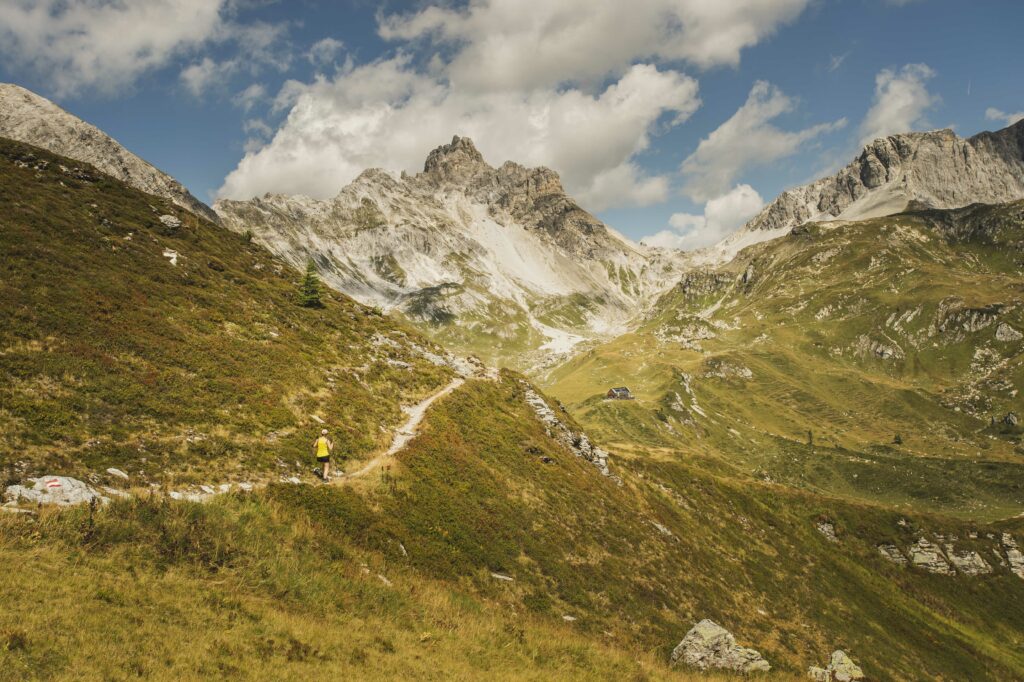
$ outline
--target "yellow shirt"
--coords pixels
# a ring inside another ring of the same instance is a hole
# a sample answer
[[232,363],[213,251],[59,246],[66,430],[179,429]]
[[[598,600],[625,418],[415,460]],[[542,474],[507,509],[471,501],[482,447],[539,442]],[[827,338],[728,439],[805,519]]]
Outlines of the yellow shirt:
[[317,451],[317,457],[326,457],[330,455],[329,440],[325,437],[322,436],[317,439],[316,443]]

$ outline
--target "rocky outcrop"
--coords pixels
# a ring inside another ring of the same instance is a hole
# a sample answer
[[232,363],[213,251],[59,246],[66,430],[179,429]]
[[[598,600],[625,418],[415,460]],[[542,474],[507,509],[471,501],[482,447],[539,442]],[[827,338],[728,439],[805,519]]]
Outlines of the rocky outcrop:
[[849,657],[843,650],[836,650],[831,655],[829,664],[825,668],[811,667],[808,672],[808,677],[817,682],[854,682],[865,679],[863,671]]
[[923,536],[913,545],[909,549],[911,564],[915,567],[920,568],[931,573],[946,575],[953,575],[955,572],[939,548]]
[[1010,533],[1003,533],[1001,537],[1002,543],[1011,572],[1024,580],[1024,555],[1019,548],[1015,539]]
[[882,544],[877,547],[880,554],[887,560],[900,566],[906,566],[908,563],[907,559],[896,545],[888,544]]
[[561,443],[575,454],[593,464],[603,475],[618,479],[611,475],[608,465],[608,453],[591,443],[586,433],[573,431],[559,418],[543,398],[528,384],[528,383],[523,382],[526,400],[537,416],[545,425],[550,436]]
[[0,136],[27,143],[75,160],[90,164],[99,170],[141,191],[164,198],[195,214],[216,222],[218,218],[211,209],[192,195],[176,180],[127,150],[115,140],[98,129],[63,110],[52,102],[16,85],[0,83]]
[[992,572],[992,568],[977,552],[969,550],[962,552],[957,552],[952,544],[945,544],[945,550],[946,556],[957,572],[965,575],[972,576],[987,574]]
[[994,133],[985,132],[966,139],[960,138],[951,130],[901,134],[875,140],[866,146],[854,161],[834,175],[784,192],[742,228],[745,232],[772,231],[795,227],[807,222],[838,219],[855,220],[892,214],[914,207],[957,208],[973,203],[1002,203],[1024,198],[1024,121]]
[[1000,323],[996,328],[995,339],[1001,342],[1015,342],[1024,339],[1024,334],[1015,329],[1008,324],[1004,323]]
[[762,672],[770,670],[771,666],[756,650],[738,646],[733,635],[713,621],[706,619],[696,624],[675,648],[670,656],[672,666],[685,665],[702,670],[717,669],[743,673]]

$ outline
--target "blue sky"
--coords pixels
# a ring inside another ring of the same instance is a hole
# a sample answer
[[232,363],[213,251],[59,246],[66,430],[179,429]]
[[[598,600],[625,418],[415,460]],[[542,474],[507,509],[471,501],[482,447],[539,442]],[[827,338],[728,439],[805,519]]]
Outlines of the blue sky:
[[130,4],[95,0],[1,0],[0,8],[0,79],[29,87],[106,131],[139,155],[181,180],[202,200],[275,191],[330,196],[366,166],[416,170],[429,150],[456,134],[471,135],[494,166],[507,159],[554,167],[579,201],[632,239],[662,233],[654,242],[690,248],[714,242],[784,189],[829,172],[850,160],[868,136],[948,126],[963,135],[1004,127],[1024,107],[1022,27],[1024,4],[1015,0],[718,0],[561,0],[489,0],[400,3],[228,0],[134,0]]

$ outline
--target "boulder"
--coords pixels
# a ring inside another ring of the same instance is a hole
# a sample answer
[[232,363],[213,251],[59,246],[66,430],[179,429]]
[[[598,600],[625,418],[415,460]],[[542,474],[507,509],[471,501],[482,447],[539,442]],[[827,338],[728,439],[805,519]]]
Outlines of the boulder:
[[41,478],[29,479],[31,486],[17,485],[8,486],[3,494],[5,502],[16,504],[20,502],[35,504],[51,504],[61,506],[69,506],[94,502],[107,503],[109,499],[87,484],[74,478],[59,476],[46,476]]
[[756,650],[738,646],[733,635],[713,621],[706,619],[696,624],[673,650],[670,663],[675,667],[681,663],[701,670],[718,669],[744,673],[766,671],[770,670],[770,665]]
[[832,653],[828,666],[824,668],[813,666],[808,670],[808,677],[817,682],[854,682],[865,679],[863,672],[849,657],[843,650],[837,650]]

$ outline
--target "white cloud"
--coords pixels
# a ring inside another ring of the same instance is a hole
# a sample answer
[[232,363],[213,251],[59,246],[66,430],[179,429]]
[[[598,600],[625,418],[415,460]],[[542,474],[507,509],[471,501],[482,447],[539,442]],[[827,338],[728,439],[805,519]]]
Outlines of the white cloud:
[[344,46],[342,41],[329,37],[317,41],[312,45],[306,55],[311,64],[318,67],[327,66],[333,64]]
[[259,22],[240,23],[234,19],[240,4],[237,0],[7,0],[0,2],[0,55],[10,63],[33,72],[43,79],[57,96],[72,96],[87,90],[109,94],[134,83],[140,76],[192,56],[210,44],[233,44],[234,55],[218,62],[206,56],[185,67],[179,75],[184,86],[196,96],[221,83],[237,71],[256,73],[267,66],[283,71],[292,61],[291,51],[285,40],[290,25]]
[[649,65],[634,65],[620,79],[595,95],[577,89],[491,92],[456,91],[446,81],[414,71],[407,56],[402,56],[344,70],[332,78],[321,77],[309,85],[286,83],[284,97],[294,103],[286,120],[269,145],[245,156],[225,181],[220,196],[246,198],[269,191],[307,194],[319,197],[332,196],[366,167],[379,166],[394,170],[418,171],[430,149],[458,134],[472,137],[487,159],[496,166],[508,158],[530,165],[547,165],[559,171],[568,189],[594,211],[613,205],[646,204],[666,198],[668,179],[645,176],[632,158],[648,146],[652,129],[665,113],[681,122],[699,106],[697,82],[685,75]]
[[[671,189],[668,176],[646,174],[637,160],[655,134],[685,121],[699,105],[697,81],[678,71],[680,61],[700,67],[738,64],[742,50],[758,43],[801,14],[812,0],[634,0],[628,4],[614,0],[471,0],[457,7],[445,1],[403,14],[379,14],[378,33],[397,47],[393,56],[356,67],[349,59],[330,75],[318,75],[311,84],[288,80],[274,99],[273,111],[290,111],[271,142],[248,152],[220,189],[221,197],[244,198],[270,191],[332,196],[367,166],[418,171],[428,151],[457,134],[471,137],[492,164],[509,159],[530,165],[547,165],[559,172],[568,190],[591,210],[664,201]],[[324,54],[315,46],[306,57],[315,63],[334,57],[340,46],[321,41]]]
[[697,148],[680,166],[687,179],[684,188],[685,193],[696,201],[706,201],[727,191],[745,169],[759,165],[765,165],[796,153],[802,144],[821,135],[845,127],[846,119],[815,125],[795,132],[783,131],[769,122],[794,108],[794,101],[770,83],[759,81],[752,88],[746,101],[735,114],[700,142]]
[[170,60],[203,44],[225,28],[221,13],[226,0],[133,0],[129,3],[108,0],[9,0],[0,4],[0,53],[11,63],[27,67],[47,79],[56,94],[64,96],[90,89],[110,92],[129,84],[145,72],[166,65]]
[[700,248],[716,244],[740,227],[757,214],[765,206],[762,198],[750,185],[740,184],[727,193],[710,200],[705,205],[703,215],[680,213],[673,214],[669,221],[671,229],[661,231],[651,236],[643,238],[642,242],[650,246],[688,250]]
[[233,60],[217,62],[208,57],[204,57],[201,61],[190,65],[182,70],[179,76],[182,83],[191,94],[198,98],[211,88],[225,84],[227,80],[237,68],[237,62]]
[[383,17],[379,33],[388,40],[421,40],[443,47],[456,46],[449,70],[451,81],[459,87],[480,90],[530,89],[568,83],[593,83],[639,60],[685,60],[700,67],[739,64],[740,52],[774,33],[779,26],[794,19],[808,6],[810,0],[730,0],[726,2],[709,0],[558,0],[471,0],[465,9],[431,6],[413,13]]
[[1003,122],[1007,126],[1013,125],[1019,121],[1024,120],[1024,111],[1020,111],[1012,113],[1008,113],[998,109],[990,107],[985,112],[986,119]]
[[875,91],[874,100],[860,128],[861,144],[866,144],[875,139],[893,134],[902,133],[929,126],[924,114],[941,100],[927,91],[926,82],[934,76],[935,72],[925,64],[907,64],[897,71],[885,69],[878,73],[875,80]]
[[248,112],[253,106],[266,97],[266,89],[261,83],[253,83],[242,91],[236,94],[232,101],[244,111]]

